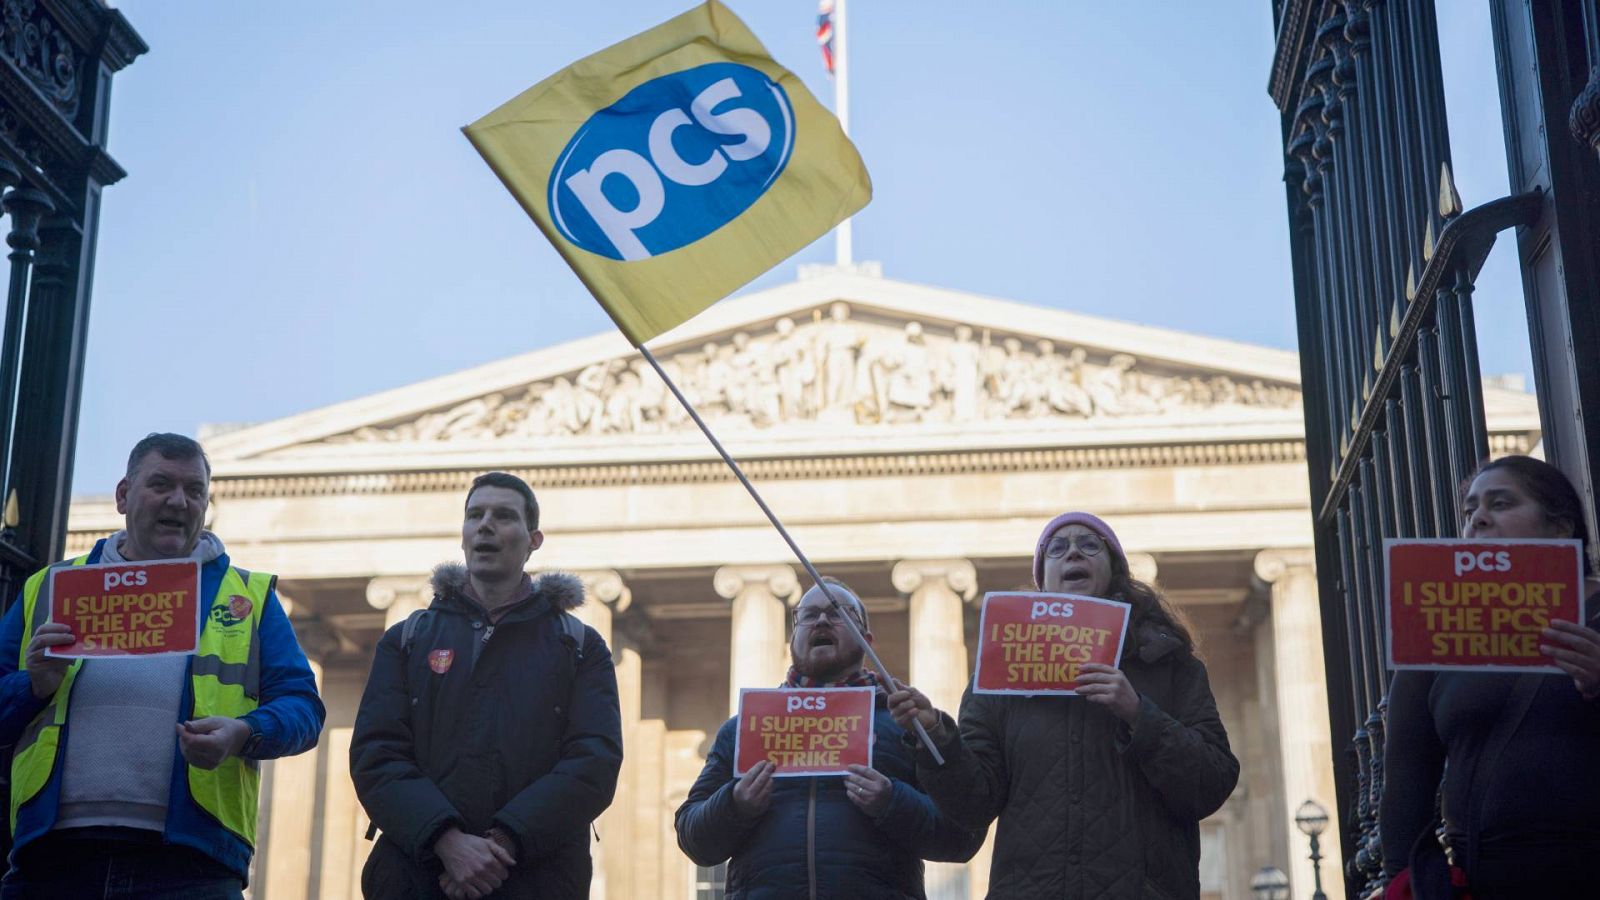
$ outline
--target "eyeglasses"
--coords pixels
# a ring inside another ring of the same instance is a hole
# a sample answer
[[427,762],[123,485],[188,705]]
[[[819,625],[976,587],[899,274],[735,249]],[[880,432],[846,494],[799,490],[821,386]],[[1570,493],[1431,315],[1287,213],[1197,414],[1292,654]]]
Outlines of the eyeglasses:
[[1064,557],[1074,544],[1082,554],[1087,557],[1097,556],[1105,550],[1106,545],[1104,540],[1096,534],[1089,533],[1079,535],[1075,538],[1060,536],[1052,538],[1047,544],[1045,550],[1045,556],[1052,559]]
[[834,623],[842,623],[844,619],[840,612],[832,606],[818,605],[798,608],[794,614],[794,621],[796,625],[810,627],[818,624],[825,619]]

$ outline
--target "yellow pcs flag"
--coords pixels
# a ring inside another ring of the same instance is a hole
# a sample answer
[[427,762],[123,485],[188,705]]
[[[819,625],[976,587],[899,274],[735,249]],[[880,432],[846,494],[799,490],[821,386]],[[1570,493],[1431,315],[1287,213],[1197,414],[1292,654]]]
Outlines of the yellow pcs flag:
[[718,1],[708,3],[573,64],[463,129],[466,136],[635,346],[680,324],[808,244],[863,207],[871,197],[871,182],[859,155],[834,118],[794,75],[776,63],[744,24]]

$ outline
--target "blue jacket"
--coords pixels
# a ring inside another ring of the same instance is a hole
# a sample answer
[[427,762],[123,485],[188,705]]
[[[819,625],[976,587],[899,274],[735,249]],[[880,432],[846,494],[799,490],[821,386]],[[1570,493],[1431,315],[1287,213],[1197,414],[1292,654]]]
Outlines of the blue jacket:
[[986,833],[969,832],[937,812],[929,798],[919,789],[912,755],[903,741],[904,731],[892,720],[880,692],[874,722],[873,767],[891,779],[893,791],[887,811],[877,819],[869,818],[847,798],[841,776],[775,778],[770,806],[760,819],[746,820],[735,810],[732,797],[735,718],[721,726],[703,770],[674,818],[680,847],[696,864],[709,867],[730,859],[725,890],[729,900],[763,900],[812,896],[820,900],[899,900],[925,897],[922,859],[963,863],[977,853]]
[[[315,747],[326,715],[310,667],[274,589],[270,593],[258,627],[261,669],[259,707],[243,717],[260,738],[247,757],[262,760],[298,754]],[[188,789],[187,764],[175,746],[165,834],[166,842],[197,849],[246,878],[253,847],[220,825],[191,799]],[[27,725],[48,703],[34,697],[27,672],[17,670],[23,631],[23,604],[19,596],[0,622],[0,745],[15,745]],[[17,849],[50,830],[56,818],[62,767],[58,763],[46,788],[19,810],[14,844]],[[201,567],[201,595],[211,604],[231,563],[225,553]],[[185,720],[193,710],[192,680],[186,672],[180,709]],[[91,550],[87,563],[99,563],[104,539]],[[71,707],[61,733],[62,753],[69,738]]]

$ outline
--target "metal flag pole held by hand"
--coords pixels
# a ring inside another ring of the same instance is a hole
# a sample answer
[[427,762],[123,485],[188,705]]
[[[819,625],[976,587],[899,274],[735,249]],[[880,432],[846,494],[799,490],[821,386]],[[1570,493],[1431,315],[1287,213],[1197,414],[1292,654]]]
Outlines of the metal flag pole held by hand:
[[[706,0],[702,5],[569,66],[512,98],[462,131],[634,346],[640,351],[760,507],[837,611],[882,678],[892,686],[892,678],[840,601],[644,343],[676,327],[811,243],[867,204],[872,194],[869,174],[841,126],[790,72],[770,57],[754,34],[718,0]],[[657,130],[691,126],[691,111],[708,139],[719,143],[710,161],[692,167],[655,146]],[[719,137],[740,130],[707,122],[711,107],[733,102],[742,121],[755,121],[741,143],[722,146]],[[605,196],[601,183],[614,177],[630,181],[641,200],[626,213]],[[941,766],[944,761],[919,721],[917,734]],[[664,216],[677,221],[656,233],[646,227]],[[706,84],[703,74],[714,63],[723,77]],[[742,168],[739,178],[720,177],[734,164]],[[696,97],[687,112],[676,105],[681,97]],[[667,194],[663,177],[678,186]]]
[[[722,445],[675,383],[663,369],[649,349],[641,343],[638,348],[648,362],[709,441],[784,540],[813,581],[824,593],[851,635],[864,650],[873,667],[888,689],[893,690],[895,681],[862,632],[852,616],[846,614],[838,598],[733,458]],[[944,759],[920,720],[913,718],[912,724],[919,738],[937,764],[943,766]]]

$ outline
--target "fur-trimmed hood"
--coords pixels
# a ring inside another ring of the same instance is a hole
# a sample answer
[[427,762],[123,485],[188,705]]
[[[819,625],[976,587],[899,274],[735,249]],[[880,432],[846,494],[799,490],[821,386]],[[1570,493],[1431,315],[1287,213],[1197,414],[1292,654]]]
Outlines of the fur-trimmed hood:
[[[571,573],[556,571],[551,571],[532,576],[529,597],[538,602],[547,603],[559,610],[572,610],[585,603],[585,591],[581,579]],[[434,567],[431,580],[436,600],[461,601],[474,603],[468,590],[468,571],[462,563],[446,562]]]

